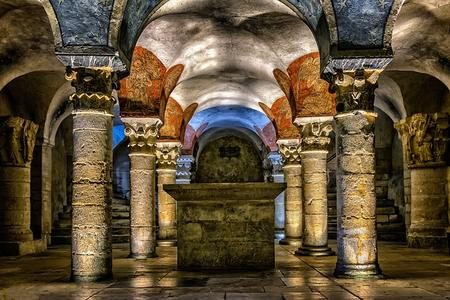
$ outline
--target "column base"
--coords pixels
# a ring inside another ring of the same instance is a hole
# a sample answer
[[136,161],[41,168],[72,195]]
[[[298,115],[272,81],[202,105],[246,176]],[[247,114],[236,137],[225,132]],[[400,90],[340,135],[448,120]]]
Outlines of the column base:
[[158,240],[157,242],[157,246],[162,247],[172,247],[177,246],[177,240]]
[[295,255],[302,256],[331,256],[335,255],[335,253],[331,248],[327,247],[321,247],[305,246],[301,246],[295,253]]
[[157,255],[155,251],[154,253],[145,254],[131,253],[129,254],[128,258],[130,258],[138,260],[144,260],[148,258],[154,258],[159,256]]
[[358,279],[359,278],[365,279],[366,278],[371,278],[378,279],[383,277],[381,270],[378,264],[369,264],[359,265],[341,264],[337,263],[336,268],[334,274],[335,277],[340,278]]
[[441,236],[413,236],[409,235],[407,238],[408,246],[409,248],[430,249],[442,249],[440,250],[448,249],[449,245],[448,242],[448,238],[445,236],[439,237]]
[[301,239],[299,238],[285,238],[279,241],[280,246],[281,245],[285,245],[300,246],[301,244]]
[[84,276],[86,275],[71,275],[71,281],[77,283],[99,282],[102,281],[108,281],[112,279],[112,273],[108,274],[102,275]]
[[285,234],[283,229],[275,229],[274,236],[275,239],[277,240],[281,240],[285,238]]
[[25,241],[19,242],[21,241],[6,242],[0,241],[0,256],[18,256],[30,254],[43,252],[47,250],[47,243],[45,239],[40,239],[38,240]]

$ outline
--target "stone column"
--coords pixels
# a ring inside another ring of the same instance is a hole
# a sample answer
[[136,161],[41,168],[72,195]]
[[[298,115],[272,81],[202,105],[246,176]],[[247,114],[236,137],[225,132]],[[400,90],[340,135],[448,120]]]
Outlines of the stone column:
[[378,71],[370,71],[358,70],[354,72],[339,73],[335,81],[335,85],[337,92],[337,109],[338,113],[335,117],[336,129],[337,173],[337,262],[334,276],[351,278],[360,277],[374,277],[379,276],[381,272],[378,263],[376,220],[375,167],[375,147],[374,142],[375,122],[377,114],[373,112],[374,92],[379,73]]
[[284,140],[279,140],[277,143],[279,147],[279,151],[283,158],[284,162],[283,171],[287,186],[285,194],[285,238],[280,241],[280,244],[285,245],[292,245],[299,246],[301,242],[301,238],[303,230],[302,193],[302,184],[301,171],[302,169],[300,155],[300,143],[298,139],[288,139]]
[[406,119],[404,125],[408,130],[406,146],[407,152],[407,162],[410,169],[411,179],[411,224],[408,233],[408,246],[415,248],[431,248],[442,249],[447,248],[448,204],[446,188],[447,182],[448,148],[450,127],[448,114],[440,113],[433,114],[416,114]]
[[73,103],[73,173],[72,226],[72,281],[95,281],[112,277],[111,213],[112,191],[112,128],[113,116],[112,111],[114,100],[111,95],[115,82],[115,75],[109,68],[99,69],[78,68],[67,70],[66,78],[71,81],[77,91],[69,98]]
[[33,167],[35,170],[32,174],[32,198],[31,202],[32,212],[32,226],[35,237],[37,233],[45,241],[47,245],[51,245],[52,215],[52,196],[51,192],[52,184],[52,150],[54,145],[50,144],[46,139],[36,145],[34,151],[35,153],[33,161]]
[[406,233],[408,233],[411,222],[411,173],[408,164],[409,159],[408,158],[408,148],[409,130],[409,126],[405,119],[401,120],[394,125],[400,136],[402,142],[403,166],[403,171],[404,193],[404,208],[405,206],[404,215]]
[[177,159],[179,158],[181,151],[181,142],[158,142],[157,147],[157,161],[158,169],[157,167],[158,181],[158,213],[159,229],[158,246],[175,246],[177,237],[177,227],[176,202],[163,188],[164,184],[176,184],[176,177]]
[[162,123],[159,118],[122,118],[125,125],[125,134],[129,139],[129,143],[130,151],[129,155],[130,161],[130,186],[131,190],[130,205],[130,257],[138,259],[143,259],[156,256],[156,231],[155,208],[155,175],[156,153],[156,141]]
[[191,183],[192,175],[191,171],[194,160],[195,161],[193,156],[191,155],[182,155],[178,158],[177,162],[176,177],[176,183],[179,184],[189,184]]
[[304,199],[303,203],[304,219],[304,226],[302,246],[296,252],[297,255],[311,256],[324,256],[333,255],[334,253],[328,246],[328,236],[327,175],[327,165],[328,149],[330,142],[329,134],[333,131],[332,124],[333,117],[313,117],[309,118],[298,118],[295,122],[300,129],[301,135],[301,148],[303,193]]
[[31,121],[23,119],[19,117],[0,117],[0,189],[1,193],[0,208],[0,254],[7,255],[19,255],[31,252],[21,249],[23,242],[28,242],[33,240],[33,234],[31,230],[30,186],[31,178],[31,169],[30,169],[38,126]]
[[[285,209],[284,205],[285,199],[285,192],[283,192],[275,198],[275,238],[280,240],[285,238],[284,230],[285,224]],[[274,183],[283,183],[285,182],[283,170],[283,160],[280,154],[276,152],[271,152],[268,156],[272,166],[272,177]]]

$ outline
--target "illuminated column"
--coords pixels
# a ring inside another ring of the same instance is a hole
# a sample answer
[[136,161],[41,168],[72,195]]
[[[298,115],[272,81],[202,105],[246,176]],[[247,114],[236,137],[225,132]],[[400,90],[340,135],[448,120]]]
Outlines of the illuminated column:
[[285,238],[280,241],[280,244],[287,245],[294,245],[298,246],[300,245],[303,228],[302,197],[302,184],[301,171],[302,169],[300,155],[300,144],[298,139],[287,139],[285,140],[279,140],[277,143],[279,147],[279,151],[283,158],[284,162],[283,172],[284,170],[284,176],[287,186],[285,194]]
[[156,256],[155,191],[156,142],[162,123],[159,118],[121,118],[125,126],[125,135],[129,138],[130,178],[130,187],[131,191],[130,204],[130,257],[138,259],[143,259]]
[[111,95],[116,79],[115,75],[110,68],[98,69],[78,68],[73,70],[69,69],[66,76],[77,90],[70,98],[73,103],[73,188],[72,211],[72,280],[77,281],[95,281],[112,277],[112,270],[111,220],[112,184],[112,126],[113,116],[112,111],[114,100]]
[[33,234],[30,228],[31,222],[30,193],[31,174],[30,169],[38,126],[31,121],[23,119],[19,117],[0,117],[0,190],[1,194],[0,207],[0,254],[9,255],[21,255],[21,242],[33,241]]
[[[285,199],[285,192],[282,192],[275,200],[275,238],[279,239],[283,239],[285,237],[284,233],[285,221],[285,209],[284,205]],[[272,177],[274,183],[283,183],[285,182],[283,170],[283,160],[280,154],[276,152],[271,152],[268,156],[272,166]]]
[[369,277],[378,276],[381,272],[378,263],[376,223],[375,165],[375,147],[374,142],[375,122],[377,114],[373,112],[374,92],[379,73],[378,71],[372,71],[356,70],[358,71],[338,74],[335,83],[337,91],[337,109],[338,113],[335,117],[336,126],[337,182],[337,260],[335,272],[336,277]]
[[332,124],[333,117],[313,117],[309,118],[298,118],[295,122],[300,129],[301,135],[301,155],[302,163],[303,195],[304,227],[302,244],[296,253],[297,255],[312,256],[322,256],[333,255],[334,253],[328,246],[328,232],[327,228],[328,224],[327,187],[327,165],[328,149],[330,142],[329,134],[333,131]]
[[176,202],[168,193],[164,191],[163,186],[165,184],[176,184],[176,177],[177,159],[179,158],[181,151],[181,143],[177,142],[158,142],[157,147],[157,163],[158,167],[157,171],[158,177],[158,213],[159,229],[158,246],[175,246],[177,237]]
[[443,249],[447,248],[448,204],[446,187],[447,183],[447,172],[449,133],[449,115],[444,113],[437,113],[433,114],[415,114],[405,120],[405,125],[408,129],[406,146],[407,152],[407,162],[410,169],[411,179],[411,224],[408,231],[408,246],[415,248],[430,248]]
[[192,174],[191,170],[195,160],[194,161],[194,157],[191,155],[182,155],[178,158],[177,162],[176,177],[176,183],[179,184],[187,184],[191,183],[191,178]]

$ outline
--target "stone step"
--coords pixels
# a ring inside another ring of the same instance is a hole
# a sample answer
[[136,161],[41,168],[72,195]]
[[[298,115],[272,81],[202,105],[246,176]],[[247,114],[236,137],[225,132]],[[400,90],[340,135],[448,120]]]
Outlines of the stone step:
[[130,215],[128,211],[113,211],[112,214],[113,222],[117,219],[129,219]]

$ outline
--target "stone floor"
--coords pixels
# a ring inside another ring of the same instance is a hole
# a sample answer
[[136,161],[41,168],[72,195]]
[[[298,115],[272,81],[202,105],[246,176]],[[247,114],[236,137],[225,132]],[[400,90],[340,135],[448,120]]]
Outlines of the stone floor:
[[399,244],[380,243],[380,262],[385,275],[385,279],[373,280],[359,280],[335,279],[332,275],[336,257],[316,258],[299,258],[292,254],[295,248],[277,245],[277,270],[262,272],[200,273],[175,271],[175,248],[158,248],[159,258],[138,261],[126,258],[128,253],[126,245],[117,245],[114,250],[114,280],[108,282],[77,285],[69,282],[70,256],[70,247],[52,248],[44,254],[14,258],[0,258],[0,300],[13,299],[164,299],[352,299],[450,299],[450,256],[446,254],[408,248]]

